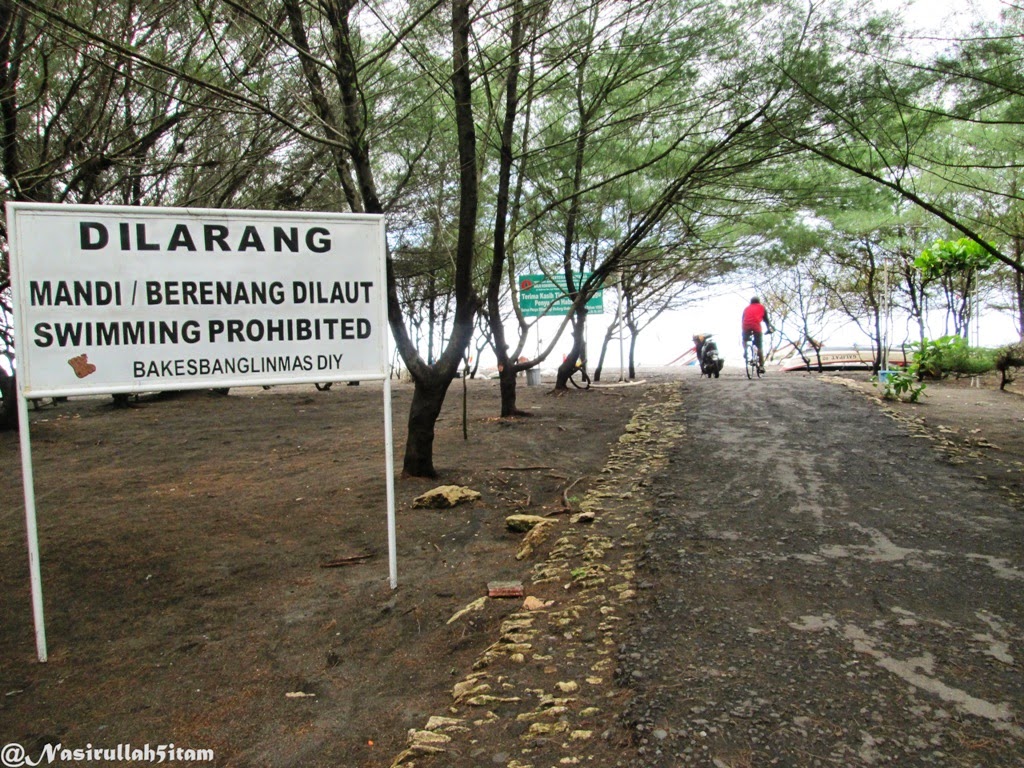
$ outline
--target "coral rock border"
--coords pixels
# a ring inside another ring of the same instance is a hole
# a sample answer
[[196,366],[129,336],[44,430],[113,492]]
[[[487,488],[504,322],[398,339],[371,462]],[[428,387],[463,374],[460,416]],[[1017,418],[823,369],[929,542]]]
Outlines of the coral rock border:
[[669,450],[683,437],[682,421],[671,418],[681,411],[682,390],[678,385],[660,384],[646,393],[594,484],[580,504],[581,517],[558,531],[559,537],[549,545],[545,538],[555,533],[556,526],[544,525],[530,531],[536,539],[518,551],[517,559],[531,558],[547,548],[547,555],[533,563],[525,608],[509,616],[501,625],[498,638],[481,653],[468,673],[451,689],[452,704],[444,714],[431,717],[423,728],[410,730],[408,747],[395,758],[391,768],[424,768],[441,765],[503,765],[507,768],[538,768],[551,765],[593,764],[594,752],[626,740],[613,715],[622,710],[622,698],[628,695],[615,681],[621,626],[636,593],[635,570],[646,519],[646,503],[642,489],[666,463]]

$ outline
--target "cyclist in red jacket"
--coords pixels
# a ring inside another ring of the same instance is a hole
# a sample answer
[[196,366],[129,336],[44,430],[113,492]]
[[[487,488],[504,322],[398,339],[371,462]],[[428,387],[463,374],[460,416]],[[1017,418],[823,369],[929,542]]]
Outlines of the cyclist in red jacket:
[[742,314],[742,341],[745,350],[750,336],[753,335],[758,352],[759,359],[758,361],[760,373],[764,373],[763,333],[762,322],[766,326],[768,333],[773,333],[774,329],[768,317],[766,308],[760,303],[759,297],[754,296]]

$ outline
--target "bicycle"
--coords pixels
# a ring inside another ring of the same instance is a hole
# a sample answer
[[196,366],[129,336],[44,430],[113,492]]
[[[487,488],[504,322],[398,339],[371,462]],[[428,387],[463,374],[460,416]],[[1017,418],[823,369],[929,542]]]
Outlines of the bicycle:
[[761,378],[764,373],[763,369],[760,365],[760,360],[754,334],[750,334],[744,348],[744,357],[746,373],[748,379],[753,379],[756,373],[757,378]]

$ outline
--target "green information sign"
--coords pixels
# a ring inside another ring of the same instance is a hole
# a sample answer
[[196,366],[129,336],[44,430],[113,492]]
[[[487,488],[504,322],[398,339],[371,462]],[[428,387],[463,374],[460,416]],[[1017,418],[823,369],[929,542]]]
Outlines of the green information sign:
[[[541,274],[522,275],[519,280],[519,297],[520,307],[524,315],[537,317],[552,314],[565,314],[573,305],[566,293],[566,285],[564,276],[549,276]],[[585,305],[589,313],[603,314],[603,289],[599,289]],[[590,274],[585,274],[579,279],[579,283],[585,281]]]

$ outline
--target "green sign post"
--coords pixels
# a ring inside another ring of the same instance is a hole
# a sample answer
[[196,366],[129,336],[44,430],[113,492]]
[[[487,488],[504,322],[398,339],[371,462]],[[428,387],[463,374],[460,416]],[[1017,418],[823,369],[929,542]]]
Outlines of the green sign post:
[[[565,314],[572,307],[572,302],[567,295],[565,277],[539,274],[522,275],[519,280],[519,297],[520,309],[524,315],[538,317],[553,314]],[[589,313],[603,314],[603,289],[599,289],[585,305]],[[581,284],[589,275],[585,274],[578,279]]]

